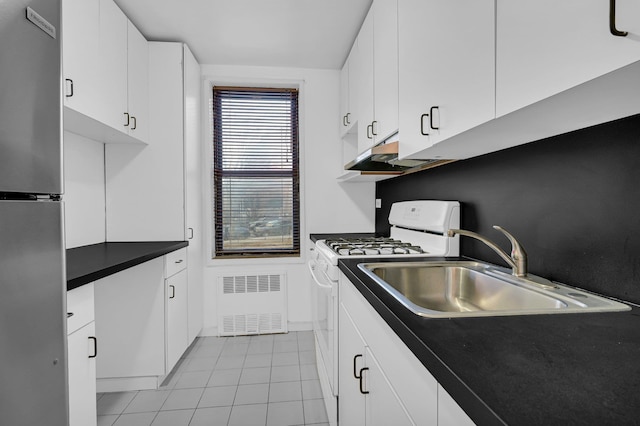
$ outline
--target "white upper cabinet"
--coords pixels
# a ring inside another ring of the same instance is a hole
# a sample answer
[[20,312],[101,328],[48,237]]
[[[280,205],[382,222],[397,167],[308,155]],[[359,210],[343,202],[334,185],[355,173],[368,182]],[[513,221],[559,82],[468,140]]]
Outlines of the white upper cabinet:
[[358,96],[358,152],[362,152],[374,144],[373,126],[374,118],[374,62],[373,58],[374,52],[373,26],[374,4],[367,15],[359,32],[357,41],[358,45],[358,76],[357,80]]
[[148,52],[147,41],[112,0],[63,0],[63,66],[65,93],[64,129],[103,142],[148,142]]
[[422,150],[495,118],[495,0],[398,0],[399,62],[399,96],[400,158],[431,158]]
[[372,127],[376,142],[383,141],[398,130],[398,22],[397,8],[399,0],[376,0],[373,6],[374,12],[374,53],[373,57],[374,81],[374,118],[375,122]]
[[99,90],[98,72],[99,68],[97,47],[99,43],[99,0],[63,0],[62,7],[63,43],[63,73],[65,81],[65,87],[64,106],[84,113],[92,117],[97,115]]
[[340,80],[340,110],[341,114],[340,119],[340,133],[343,137],[346,133],[351,132],[357,122],[358,112],[358,75],[359,71],[358,44],[357,38],[353,45],[349,55],[341,71]]
[[565,0],[561,2],[550,0],[497,0],[497,80],[496,105],[497,116],[502,116],[627,65],[640,60],[640,0],[617,0],[615,28],[629,33],[627,37],[613,36],[609,27],[609,2],[601,0]]
[[357,78],[358,92],[358,152],[362,152],[387,138],[398,130],[398,110],[397,11],[397,0],[376,0],[372,5],[358,35],[358,53],[359,73]]
[[127,39],[128,21],[126,16],[112,0],[100,0],[100,35],[99,52],[100,74],[100,98],[95,101],[101,106],[98,119],[108,126],[126,133],[131,120],[128,116],[127,99],[127,86],[128,82],[127,67],[127,56],[128,44]]
[[135,144],[108,144],[105,150],[106,203],[108,207],[106,215],[107,241],[179,241],[185,239],[184,159],[185,151],[183,139],[184,135],[183,119],[184,115],[183,57],[181,43],[153,43],[149,45],[150,71],[149,75],[150,99],[149,107],[150,138],[153,142],[146,146]]
[[349,64],[348,57],[341,70],[340,77],[340,134],[343,135],[347,130],[348,125],[347,120],[347,115],[349,112],[349,94],[348,90],[349,86]]
[[127,86],[128,90],[127,105],[127,109],[129,116],[129,126],[127,126],[127,131],[129,135],[144,142],[148,142],[149,128],[148,108],[149,98],[149,88],[148,83],[149,63],[148,42],[131,22],[128,22],[127,39],[128,37],[128,48],[127,71],[128,79]]
[[341,71],[340,78],[340,134],[343,136],[352,130],[357,121],[358,89],[356,76],[358,72],[357,60],[358,52],[357,39],[353,45],[349,55]]

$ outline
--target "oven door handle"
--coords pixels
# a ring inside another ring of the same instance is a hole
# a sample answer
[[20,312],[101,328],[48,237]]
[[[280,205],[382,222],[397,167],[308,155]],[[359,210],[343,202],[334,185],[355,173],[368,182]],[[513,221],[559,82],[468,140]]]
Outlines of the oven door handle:
[[321,282],[316,274],[317,264],[318,263],[314,260],[310,260],[307,264],[308,267],[311,274],[311,275],[316,283],[319,287],[329,289],[333,289],[333,286],[330,284],[326,284]]

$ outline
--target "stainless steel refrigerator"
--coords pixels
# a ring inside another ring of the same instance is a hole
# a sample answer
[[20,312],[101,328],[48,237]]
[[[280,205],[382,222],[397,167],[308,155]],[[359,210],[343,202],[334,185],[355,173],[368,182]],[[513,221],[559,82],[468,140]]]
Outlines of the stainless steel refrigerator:
[[0,0],[0,424],[13,426],[68,425],[66,345],[66,291],[62,191],[62,112],[60,0]]

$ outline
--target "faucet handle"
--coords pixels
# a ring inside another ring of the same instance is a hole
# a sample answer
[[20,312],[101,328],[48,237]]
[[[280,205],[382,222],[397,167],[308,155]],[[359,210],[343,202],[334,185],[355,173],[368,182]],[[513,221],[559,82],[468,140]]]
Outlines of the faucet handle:
[[518,266],[516,275],[521,276],[526,275],[527,267],[527,254],[524,248],[515,238],[515,237],[506,230],[500,226],[494,224],[493,228],[501,232],[508,238],[510,242],[512,247],[511,252],[511,256],[514,261]]

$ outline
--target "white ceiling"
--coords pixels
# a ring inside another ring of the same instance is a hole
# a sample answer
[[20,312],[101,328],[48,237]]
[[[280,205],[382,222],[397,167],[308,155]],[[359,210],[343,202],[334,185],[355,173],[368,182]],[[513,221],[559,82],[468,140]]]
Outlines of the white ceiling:
[[372,0],[114,0],[148,40],[187,42],[200,64],[215,64],[340,69],[349,51]]

